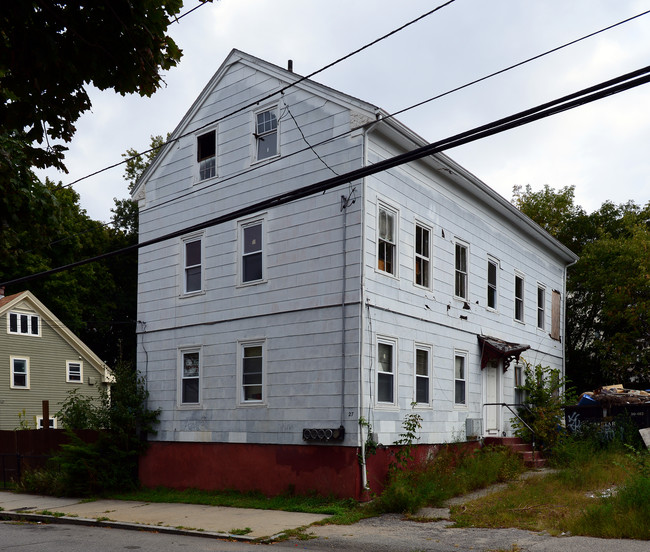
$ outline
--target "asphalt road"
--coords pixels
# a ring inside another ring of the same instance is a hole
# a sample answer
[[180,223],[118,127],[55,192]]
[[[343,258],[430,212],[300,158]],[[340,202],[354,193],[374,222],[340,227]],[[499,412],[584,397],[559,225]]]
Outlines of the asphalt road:
[[[309,540],[291,540],[268,545],[274,550],[287,552],[291,550],[381,552],[460,552],[464,551],[581,552],[649,552],[650,542],[643,541],[595,539],[584,537],[557,537],[513,529],[451,529],[446,521],[423,523],[405,521],[399,516],[380,516],[349,526],[314,526],[309,529],[317,538]],[[267,545],[223,541],[210,538],[163,534],[153,532],[70,525],[0,522],[0,551],[23,552],[108,552],[137,550],[144,552],[203,552],[258,552]]]

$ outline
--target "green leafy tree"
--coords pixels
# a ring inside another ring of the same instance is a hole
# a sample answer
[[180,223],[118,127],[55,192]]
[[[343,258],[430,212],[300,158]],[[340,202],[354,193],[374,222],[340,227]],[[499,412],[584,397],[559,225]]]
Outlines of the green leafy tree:
[[524,384],[519,388],[525,397],[525,406],[518,409],[518,418],[512,418],[511,423],[516,435],[528,442],[535,441],[535,445],[538,449],[549,450],[553,448],[557,442],[564,414],[564,397],[563,390],[566,382],[560,375],[560,371],[539,365],[533,366],[527,363],[524,366]]
[[581,257],[568,271],[566,332],[567,378],[580,390],[590,390],[605,384],[618,383],[634,387],[646,387],[650,382],[650,250],[650,203],[644,209],[633,202],[617,205],[606,201],[598,210],[588,214],[574,203],[574,187],[569,187],[556,191],[548,186],[537,192],[528,187],[514,187],[513,204]]
[[22,150],[30,166],[43,167],[53,166],[64,169],[63,156],[65,149],[61,145],[49,146],[49,140],[70,141],[75,131],[75,123],[81,114],[91,108],[91,102],[86,89],[89,83],[101,90],[112,89],[123,95],[137,93],[143,96],[151,96],[162,84],[162,72],[175,66],[181,58],[181,51],[167,34],[167,28],[182,6],[182,0],[82,0],[76,1],[22,0],[18,2],[4,2],[0,14],[0,126],[2,133],[21,141]]
[[182,6],[182,0],[80,0],[76,1],[22,0],[14,2],[3,2],[0,12],[0,258],[5,272],[13,272],[6,265],[20,263],[22,275],[44,268],[37,262],[30,266],[22,255],[23,245],[28,243],[27,250],[37,249],[36,237],[48,244],[54,226],[64,223],[56,217],[61,213],[47,185],[39,182],[32,169],[54,167],[66,171],[63,161],[66,148],[63,144],[72,140],[77,119],[92,106],[87,90],[90,84],[101,90],[112,89],[123,95],[135,93],[145,96],[153,94],[162,84],[162,72],[174,67],[180,59],[181,51],[167,33],[167,28]]
[[155,433],[154,428],[160,414],[159,410],[154,411],[147,408],[148,393],[143,379],[129,363],[119,362],[113,370],[114,381],[109,391],[103,387],[100,391],[101,399],[99,404],[72,391],[64,402],[57,416],[63,427],[70,430],[79,429],[99,429],[98,439],[93,442],[86,442],[70,431],[71,443],[62,446],[54,460],[55,469],[62,475],[57,478],[51,477],[67,494],[86,495],[109,490],[134,488],[138,483],[138,458],[146,450],[147,444],[145,438],[148,433]]

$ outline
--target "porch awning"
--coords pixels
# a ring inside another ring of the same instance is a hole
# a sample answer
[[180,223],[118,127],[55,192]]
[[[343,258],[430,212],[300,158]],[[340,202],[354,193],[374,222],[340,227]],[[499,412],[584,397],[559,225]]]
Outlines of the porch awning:
[[491,360],[503,360],[503,372],[507,370],[512,360],[518,360],[522,352],[530,348],[530,345],[507,342],[498,338],[481,335],[477,335],[481,351],[481,369],[484,369]]

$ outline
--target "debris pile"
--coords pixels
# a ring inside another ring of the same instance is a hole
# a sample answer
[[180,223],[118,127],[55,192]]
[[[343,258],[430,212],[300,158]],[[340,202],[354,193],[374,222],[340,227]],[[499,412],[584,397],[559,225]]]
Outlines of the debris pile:
[[586,392],[581,395],[578,404],[580,406],[599,405],[605,408],[622,405],[650,404],[650,392],[643,390],[626,389],[620,384],[601,387],[591,392]]

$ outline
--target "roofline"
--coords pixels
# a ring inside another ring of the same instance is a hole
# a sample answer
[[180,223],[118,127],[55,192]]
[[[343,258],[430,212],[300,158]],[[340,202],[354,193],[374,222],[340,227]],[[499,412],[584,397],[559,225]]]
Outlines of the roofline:
[[[369,117],[374,118],[379,109],[378,107],[365,101],[309,79],[302,80],[304,77],[294,72],[237,49],[232,49],[228,55],[189,108],[170,136],[169,143],[163,147],[153,161],[142,174],[131,194],[132,198],[136,198],[142,186],[161,163],[165,153],[177,138],[186,132],[186,128],[191,124],[194,115],[202,105],[217,83],[223,76],[229,67],[237,63],[242,63],[250,67],[263,66],[266,72],[285,82],[289,85],[293,82],[295,87],[299,89],[307,90],[316,95],[327,95],[331,100],[363,112]],[[282,85],[278,87],[278,92],[286,86]]]
[[103,383],[110,382],[114,379],[110,367],[105,363],[52,313],[32,292],[26,290],[11,296],[5,297],[5,299],[12,299],[0,306],[0,317],[8,311],[15,307],[17,303],[26,300],[31,303],[32,307],[45,319],[56,332],[74,348],[82,352],[91,362],[91,364],[101,375]]
[[[463,180],[472,184],[474,188],[474,194],[479,200],[483,199],[494,208],[502,212],[513,225],[535,238],[557,254],[568,265],[575,263],[579,257],[563,244],[488,185],[444,153],[437,153],[419,160],[439,170],[441,166],[452,172],[447,176],[461,185]],[[406,149],[412,149],[413,145],[417,147],[428,145],[427,141],[405,125],[382,110],[378,123],[372,126],[369,131],[383,134],[399,143],[401,138],[401,145]],[[393,132],[385,132],[387,128]]]

